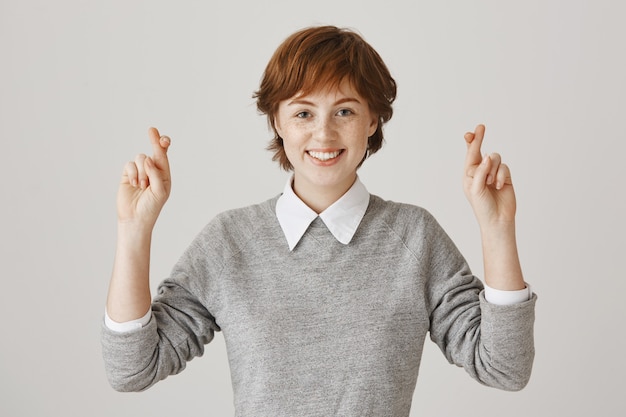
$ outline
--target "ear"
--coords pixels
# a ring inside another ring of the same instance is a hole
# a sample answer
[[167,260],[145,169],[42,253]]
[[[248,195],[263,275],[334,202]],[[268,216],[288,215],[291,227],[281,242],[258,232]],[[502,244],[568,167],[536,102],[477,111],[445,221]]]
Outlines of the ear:
[[378,115],[372,115],[372,119],[369,127],[368,136],[369,137],[374,136],[372,135],[376,132],[378,125]]
[[283,137],[282,132],[282,130],[279,123],[277,115],[274,118],[273,126],[275,131],[278,133],[278,136]]

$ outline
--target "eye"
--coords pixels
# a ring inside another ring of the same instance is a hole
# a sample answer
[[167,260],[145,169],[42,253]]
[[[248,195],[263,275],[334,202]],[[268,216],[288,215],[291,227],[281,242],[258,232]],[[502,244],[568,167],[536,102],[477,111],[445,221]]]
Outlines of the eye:
[[297,119],[298,118],[305,119],[310,117],[312,115],[307,111],[303,111],[296,114]]
[[342,109],[338,111],[337,114],[338,115],[343,117],[352,115],[353,114],[352,110],[348,109]]

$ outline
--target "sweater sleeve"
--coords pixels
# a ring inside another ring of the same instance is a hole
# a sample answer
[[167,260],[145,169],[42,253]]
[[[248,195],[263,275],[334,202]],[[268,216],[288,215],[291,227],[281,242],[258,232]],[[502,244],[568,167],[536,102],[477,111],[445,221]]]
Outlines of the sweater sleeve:
[[190,299],[181,288],[172,288],[172,282],[161,284],[166,287],[167,295],[163,294],[160,300],[154,300],[152,307],[152,317],[147,325],[141,329],[125,333],[115,332],[103,324],[102,329],[102,339],[103,355],[107,376],[112,387],[119,391],[143,391],[168,376],[181,372],[186,366],[186,362],[203,354],[205,345],[213,339],[214,332],[220,330],[212,316],[197,301]]
[[532,295],[528,301],[511,305],[495,305],[486,301],[482,282],[472,274],[468,265],[456,247],[440,226],[432,219],[427,235],[429,246],[429,273],[428,296],[430,308],[430,337],[439,347],[449,362],[462,367],[475,379],[485,385],[511,391],[520,390],[526,386],[530,377],[535,353],[533,334],[536,295]]
[[175,266],[170,276],[160,284],[151,306],[152,314],[148,323],[142,328],[123,333],[112,330],[103,321],[101,333],[102,352],[107,376],[112,387],[119,391],[142,391],[168,376],[181,372],[185,367],[187,362],[204,353],[204,345],[212,341],[215,331],[221,331],[216,321],[209,310],[208,295],[213,289],[209,283],[214,282],[221,269],[221,259],[207,243],[207,236],[211,235],[206,229],[193,242]]

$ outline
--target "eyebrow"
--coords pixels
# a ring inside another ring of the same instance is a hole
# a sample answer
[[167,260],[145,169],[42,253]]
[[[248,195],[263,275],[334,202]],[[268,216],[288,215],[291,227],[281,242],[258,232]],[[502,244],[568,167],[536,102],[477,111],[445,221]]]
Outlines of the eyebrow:
[[[304,99],[294,99],[287,104],[290,105],[303,105],[314,106],[316,105],[312,102]],[[341,99],[334,103],[333,104],[334,106],[348,102],[355,102],[359,104],[361,104],[361,102],[356,98],[350,97],[346,97]]]

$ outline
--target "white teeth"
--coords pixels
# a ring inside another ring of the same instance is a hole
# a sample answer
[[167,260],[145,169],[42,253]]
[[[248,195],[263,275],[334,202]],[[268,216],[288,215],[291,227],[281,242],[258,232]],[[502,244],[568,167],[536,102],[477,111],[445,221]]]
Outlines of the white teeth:
[[318,152],[308,151],[308,154],[313,157],[319,160],[324,161],[337,157],[341,152],[342,151],[326,152]]

